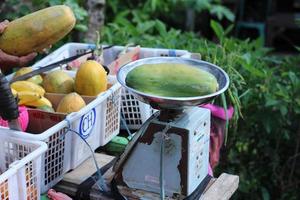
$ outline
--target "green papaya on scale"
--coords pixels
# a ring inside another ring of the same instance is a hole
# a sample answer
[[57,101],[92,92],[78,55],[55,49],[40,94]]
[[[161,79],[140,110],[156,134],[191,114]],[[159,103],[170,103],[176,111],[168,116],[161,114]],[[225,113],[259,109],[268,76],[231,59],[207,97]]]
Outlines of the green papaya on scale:
[[216,92],[218,89],[218,83],[214,75],[208,72],[198,68],[184,64],[170,63],[160,63],[158,64],[145,64],[137,67],[128,73],[125,81],[126,85],[138,91],[153,95],[167,97],[191,97],[207,95]]

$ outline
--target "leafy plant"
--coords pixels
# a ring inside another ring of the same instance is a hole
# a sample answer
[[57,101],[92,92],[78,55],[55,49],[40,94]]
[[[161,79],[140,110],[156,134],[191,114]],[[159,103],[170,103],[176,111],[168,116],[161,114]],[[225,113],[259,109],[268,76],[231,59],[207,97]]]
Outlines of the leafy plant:
[[127,0],[121,2],[116,0],[107,1],[108,6],[106,14],[107,14],[108,23],[114,23],[118,17],[124,17],[124,10],[128,15],[125,17],[130,21],[138,18],[143,21],[150,21],[154,19],[157,19],[161,21],[167,22],[167,26],[173,25],[179,29],[184,29],[185,23],[187,23],[188,17],[186,17],[186,13],[190,10],[194,11],[198,14],[204,11],[208,11],[212,16],[216,16],[219,20],[226,19],[230,21],[234,21],[234,15],[229,9],[222,5],[221,0],[188,0],[184,1],[180,0],[148,0],[144,1],[138,0],[131,1]]
[[175,2],[184,2],[185,7],[192,8],[199,12],[202,12],[206,10],[212,15],[217,16],[218,19],[221,20],[224,18],[225,18],[230,21],[233,22],[235,17],[233,13],[226,7],[222,5],[220,0],[188,0],[184,1],[176,0],[172,0]]
[[[124,45],[130,42],[147,47],[154,47],[178,49],[184,49],[202,54],[202,59],[222,67],[230,76],[230,87],[226,93],[227,103],[235,107],[234,119],[230,124],[228,143],[224,149],[222,159],[217,171],[238,174],[240,178],[239,191],[235,194],[235,199],[298,199],[298,194],[300,171],[298,166],[299,160],[300,133],[298,123],[300,106],[299,102],[300,94],[299,88],[300,72],[298,68],[300,61],[300,57],[284,57],[272,56],[271,50],[263,47],[260,39],[254,41],[246,40],[242,41],[229,36],[232,26],[225,29],[214,20],[210,24],[218,39],[218,43],[214,43],[198,37],[194,32],[183,32],[166,26],[161,20],[138,20],[129,12],[125,12],[117,16],[114,21],[106,26],[103,32],[103,38],[107,43]],[[217,99],[215,103],[222,105],[221,99]]]

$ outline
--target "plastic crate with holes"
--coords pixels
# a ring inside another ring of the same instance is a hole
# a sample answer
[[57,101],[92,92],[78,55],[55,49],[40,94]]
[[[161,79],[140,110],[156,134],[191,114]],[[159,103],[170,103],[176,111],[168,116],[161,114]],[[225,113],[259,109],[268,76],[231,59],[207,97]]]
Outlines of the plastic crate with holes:
[[[74,112],[62,118],[57,118],[55,113],[42,112],[34,109],[28,110],[29,114],[29,124],[26,132],[13,132],[10,134],[16,137],[45,142],[49,148],[44,154],[44,158],[41,162],[42,169],[41,186],[41,192],[46,192],[63,178],[63,175],[70,170],[75,168],[92,155],[89,148],[81,138],[85,139],[93,151],[100,146],[104,145],[110,141],[115,136],[119,133],[120,121],[120,103],[121,87],[118,83],[114,83],[107,91],[100,94],[96,97],[92,98],[88,104],[78,112]],[[41,132],[32,131],[35,129],[42,130]],[[51,124],[46,123],[50,120],[52,119]],[[47,94],[45,96],[50,99],[50,96],[46,96]]]
[[16,132],[9,129],[0,129],[0,161],[0,199],[5,200],[10,200],[29,199],[40,200],[40,193],[41,169],[41,159],[43,159],[43,154],[47,149],[47,145],[43,142],[26,140],[14,137],[11,137],[11,132]]
[[[142,124],[155,112],[149,105],[142,102],[138,100],[126,90],[127,89],[122,88],[121,103],[121,114],[125,121],[128,128],[134,130],[139,129]],[[83,53],[89,49],[95,49],[95,45],[91,44],[75,43],[68,43],[34,65],[32,66],[37,68],[45,65],[59,60],[65,58],[78,54]],[[136,53],[131,55],[132,56],[131,60],[139,59],[142,58],[162,56],[167,57],[191,57],[193,54],[188,51],[184,50],[171,49],[153,48],[145,48],[141,47]],[[103,55],[104,65],[108,66],[118,58],[120,54],[124,54],[126,49],[129,52],[135,49],[135,47],[113,46],[109,46],[109,48],[103,50]],[[121,124],[121,129],[125,129],[124,124]]]
[[[117,81],[115,76],[108,76],[109,88],[107,91],[100,94],[82,109],[78,112],[70,114],[66,119],[72,122],[72,130],[74,130],[81,135],[79,136],[73,133],[71,137],[72,142],[71,161],[70,168],[73,169],[79,165],[91,155],[88,146],[84,143],[80,137],[82,137],[86,140],[94,151],[98,147],[106,144],[119,133],[120,127],[120,110],[121,90],[121,86]],[[80,54],[92,49],[95,49],[95,45],[91,44],[77,43],[67,43],[50,54],[31,67],[36,68],[40,67]],[[65,71],[75,78],[76,69],[74,70]],[[67,69],[66,65],[60,67],[63,69]]]
[[[71,134],[67,130],[68,124],[66,121],[62,121],[62,122],[55,125],[51,127],[51,128],[39,133],[34,133],[29,130],[26,132],[10,131],[10,135],[18,138],[33,141],[39,141],[47,143],[48,148],[42,155],[42,159],[40,160],[41,172],[41,176],[40,189],[41,193],[45,193],[62,179],[64,174],[72,168],[70,168],[71,160]],[[0,132],[4,132],[5,128],[0,128]],[[43,117],[42,115],[37,117]]]
[[[89,148],[82,139],[83,137],[87,142],[92,150],[104,145],[110,141],[115,136],[119,133],[120,125],[120,112],[121,86],[116,80],[114,76],[109,76],[109,89],[95,97],[83,97],[86,101],[87,105],[79,111],[72,113],[61,118],[55,114],[41,112],[33,109],[29,111],[29,127],[24,134],[14,133],[15,136],[33,140],[43,141],[47,143],[49,148],[45,153],[44,158],[41,163],[42,167],[42,176],[41,191],[45,192],[56,184],[62,179],[64,174],[71,169],[75,168],[92,155]],[[70,43],[63,46],[36,63],[32,68],[37,68],[37,66],[44,66],[60,60],[86,51],[95,47],[94,45]],[[55,98],[62,98],[62,95],[46,94],[45,95],[48,99]],[[67,71],[71,76],[75,76],[75,71]],[[51,121],[51,124],[43,125],[46,120]],[[40,129],[34,132],[33,129]],[[57,103],[51,101],[53,105]],[[13,78],[10,75],[8,79]]]
[[[103,110],[106,115],[102,116],[104,123],[103,130],[100,139],[100,145],[102,146],[109,142],[115,135],[119,133],[119,126],[120,118],[119,113],[120,109],[121,89],[121,85],[119,84],[114,76],[108,76],[108,79],[111,86],[105,93],[101,94],[106,101],[103,104]],[[61,60],[70,57],[83,53],[89,50],[95,49],[95,44],[77,43],[67,43],[47,56],[36,63],[31,67],[38,68]],[[105,64],[113,61],[115,58],[111,55],[111,51],[115,51],[114,49],[116,48],[121,50],[123,47],[118,46],[107,49],[109,50],[105,51],[104,50]],[[69,73],[74,73],[74,71],[70,71]]]

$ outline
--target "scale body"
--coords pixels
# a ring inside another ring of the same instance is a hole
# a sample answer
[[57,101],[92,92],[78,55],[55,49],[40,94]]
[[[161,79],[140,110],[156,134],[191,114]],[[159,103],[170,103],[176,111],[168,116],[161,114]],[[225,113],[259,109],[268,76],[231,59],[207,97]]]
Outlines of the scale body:
[[143,132],[135,142],[134,147],[130,154],[122,166],[121,169],[116,177],[116,181],[129,188],[157,193],[159,194],[160,190],[160,150],[163,137],[163,131],[169,124],[169,128],[165,134],[167,136],[164,142],[164,184],[166,196],[170,197],[183,196],[187,196],[194,192],[208,174],[209,156],[210,110],[198,107],[194,107],[185,110],[169,122],[159,119],[159,112],[155,113],[143,126],[141,129]]
[[[115,176],[113,182],[120,194],[127,199],[163,199],[167,196],[167,199],[197,199],[202,190],[206,185],[208,179],[209,157],[210,121],[210,110],[198,107],[198,105],[208,103],[227,89],[229,85],[229,77],[220,67],[204,61],[177,57],[176,58],[166,57],[152,57],[138,60],[127,64],[119,69],[117,76],[119,82],[123,86],[139,100],[150,105],[154,109],[160,110],[151,116],[136,133],[134,137],[130,142],[114,167]],[[126,75],[132,70],[146,64],[157,64],[159,63],[178,63],[183,64],[209,72],[215,77],[218,83],[218,89],[216,92],[202,96],[184,97],[170,97],[158,96],[138,91],[126,85]]]

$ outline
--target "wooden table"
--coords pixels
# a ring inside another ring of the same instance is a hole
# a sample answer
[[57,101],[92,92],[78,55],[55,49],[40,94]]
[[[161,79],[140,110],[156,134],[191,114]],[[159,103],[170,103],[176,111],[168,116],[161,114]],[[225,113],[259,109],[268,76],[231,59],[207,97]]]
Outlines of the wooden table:
[[[238,188],[239,180],[239,176],[223,173],[217,178],[211,179],[206,188],[200,199],[203,200],[225,200],[229,199]],[[93,174],[95,173],[95,167],[92,159],[89,159],[79,166],[79,167],[65,175],[63,180],[57,184],[54,188],[57,191],[62,192],[72,197],[76,196],[77,189],[80,184]],[[90,191],[89,195],[91,200],[113,200],[107,197],[100,193],[98,188],[95,184]],[[103,154],[96,153],[95,156],[100,168],[110,162],[114,157]],[[110,169],[104,174],[104,178],[106,182],[110,182],[113,176],[112,170]],[[152,197],[148,199],[156,199]]]

